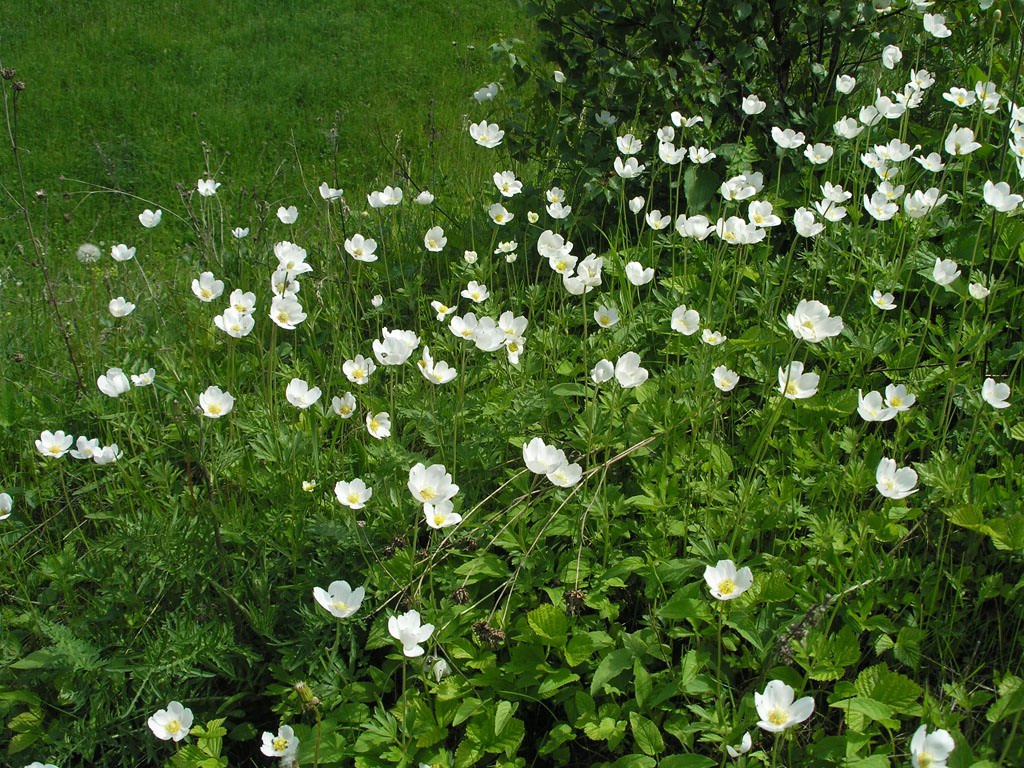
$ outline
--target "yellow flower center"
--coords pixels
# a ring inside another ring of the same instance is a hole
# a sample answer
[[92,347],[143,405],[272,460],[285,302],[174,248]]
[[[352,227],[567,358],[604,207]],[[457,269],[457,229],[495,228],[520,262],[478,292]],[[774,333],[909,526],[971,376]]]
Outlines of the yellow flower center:
[[63,451],[59,445],[51,445],[48,449],[49,453],[56,455],[61,453]]
[[369,424],[369,428],[371,432],[377,432],[380,428],[380,423],[376,418],[372,418]]
[[[273,739],[272,746],[274,751],[283,751],[287,748],[288,744],[288,740],[280,736]],[[335,607],[338,607],[336,603]]]
[[207,288],[202,288],[200,292],[202,297],[207,299],[212,298],[212,291]]
[[352,492],[348,494],[347,499],[348,502],[353,505],[360,503],[360,498],[358,494]]
[[433,488],[424,488],[419,491],[419,495],[422,501],[427,502],[431,501],[438,496],[436,492]]
[[346,416],[352,413],[353,409],[346,405],[342,405],[339,409],[340,415]]
[[789,714],[787,710],[783,708],[777,707],[771,710],[768,715],[767,720],[770,723],[777,726],[781,726],[787,723],[789,719]]
[[445,515],[439,513],[435,513],[433,517],[434,525],[440,527],[445,523],[446,519]]
[[365,370],[362,368],[355,368],[353,371],[353,377],[358,380],[364,378],[365,374]]
[[[347,611],[349,607],[345,602],[339,600],[339,601],[332,601],[332,607],[337,610],[343,612]],[[275,740],[275,749],[283,749],[285,746],[277,746],[277,741],[285,741],[279,738],[280,739]]]
[[721,595],[726,596],[733,594],[736,590],[736,583],[731,579],[726,578],[721,581],[718,586],[718,591]]
[[165,729],[169,734],[174,734],[178,733],[181,729],[181,723],[177,720],[173,720],[166,724]]
[[903,400],[900,396],[895,396],[890,398],[890,402],[891,406],[895,407],[899,407],[903,404]]
[[287,324],[289,321],[289,314],[285,311],[278,311],[277,318],[280,323]]
[[797,395],[799,391],[797,386],[795,382],[791,381],[786,384],[786,394],[791,395]]
[[932,755],[927,752],[922,752],[917,755],[917,763],[920,768],[929,768],[933,765],[935,761]]
[[220,415],[223,411],[222,406],[218,403],[212,403],[207,406],[207,410],[209,414],[214,415]]

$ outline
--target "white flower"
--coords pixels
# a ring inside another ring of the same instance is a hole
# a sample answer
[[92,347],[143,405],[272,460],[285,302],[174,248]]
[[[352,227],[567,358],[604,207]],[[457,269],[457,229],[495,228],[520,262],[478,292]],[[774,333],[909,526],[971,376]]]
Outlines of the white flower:
[[786,367],[780,367],[778,372],[779,390],[787,399],[795,400],[808,398],[816,394],[820,379],[818,374],[804,371],[804,364],[800,361],[793,361]]
[[641,196],[635,196],[628,201],[628,207],[632,213],[637,214],[642,210],[645,204],[645,198]]
[[478,123],[470,124],[469,128],[469,132],[471,136],[477,144],[486,148],[493,148],[501,144],[505,132],[496,124],[489,123],[485,120]]
[[945,164],[942,160],[941,156],[937,152],[933,152],[925,156],[914,157],[914,160],[926,170],[933,173],[937,173],[941,171],[945,168]]
[[898,62],[902,60],[903,57],[901,49],[897,46],[893,45],[886,45],[882,52],[882,63],[885,68],[892,70]]
[[231,230],[231,235],[237,239],[243,239],[249,235],[249,228],[236,227]]
[[615,368],[615,375],[616,379],[622,388],[632,388],[637,387],[644,383],[648,378],[649,375],[648,370],[640,366],[640,357],[637,353],[630,351],[623,355],[616,361]]
[[639,262],[631,261],[625,266],[625,274],[629,282],[635,286],[639,286],[652,282],[654,275],[654,267],[644,268]]
[[254,311],[256,298],[254,292],[244,292],[240,289],[234,289],[230,295],[229,300],[230,307],[240,314],[251,315]]
[[913,735],[910,746],[912,768],[946,768],[948,756],[955,748],[955,742],[947,730],[939,729],[929,734],[926,725],[922,724]]
[[532,210],[527,212],[527,218],[528,222],[532,224],[536,224],[539,220],[539,214]]
[[463,520],[460,514],[453,512],[453,503],[449,500],[442,500],[435,504],[427,503],[423,504],[423,511],[426,524],[431,528],[437,530],[456,525]]
[[720,332],[706,328],[701,331],[702,333],[701,338],[702,342],[710,346],[717,346],[722,344],[729,338]]
[[214,196],[221,184],[212,179],[199,179],[197,182],[197,190],[200,195],[204,197]]
[[730,758],[735,759],[750,751],[752,747],[752,739],[748,730],[743,736],[740,744],[734,746],[730,745],[726,745],[726,751]]
[[0,520],[7,519],[11,514],[13,503],[12,497],[7,493],[0,493]]
[[436,313],[436,320],[442,322],[450,315],[456,311],[457,307],[451,307],[439,301],[432,301],[431,306]]
[[40,434],[40,438],[35,441],[35,445],[39,453],[45,457],[50,458],[61,458],[70,450],[73,440],[72,435],[67,435],[61,430],[54,432],[47,430],[43,430]]
[[837,91],[843,94],[850,94],[856,85],[856,79],[849,75],[839,75],[836,77],[835,86]]
[[814,237],[821,233],[824,229],[824,224],[816,220],[813,212],[805,207],[799,207],[794,214],[794,225],[798,234],[804,237]]
[[746,115],[751,116],[762,113],[768,105],[756,95],[750,94],[743,98],[741,105],[741,109]]
[[718,156],[705,147],[692,146],[688,148],[688,155],[691,163],[703,165],[709,163]]
[[129,247],[122,243],[111,247],[111,256],[115,261],[123,262],[133,259],[136,253],[136,247]]
[[879,493],[885,497],[896,500],[905,498],[919,490],[916,486],[918,479],[916,471],[909,467],[898,468],[894,460],[883,457],[876,470],[876,487]]
[[131,385],[128,378],[120,368],[113,367],[108,369],[106,373],[97,378],[97,385],[101,392],[109,397],[117,397],[129,390]]
[[869,422],[881,422],[888,421],[896,417],[897,410],[893,407],[884,405],[881,393],[877,391],[872,391],[865,395],[858,389],[858,412],[862,419]]
[[180,741],[188,735],[193,723],[193,714],[191,710],[185,707],[178,701],[171,701],[166,709],[159,710],[149,718],[147,724],[155,736],[162,740],[172,740],[176,742]]
[[154,228],[159,225],[162,217],[162,210],[158,209],[155,211],[148,209],[146,209],[137,217],[142,225],[147,228]]
[[295,758],[299,745],[299,739],[295,737],[293,729],[287,725],[281,725],[276,736],[270,732],[263,732],[261,751],[265,756],[286,758]]
[[991,291],[983,282],[972,282],[969,284],[968,291],[971,296],[977,300],[981,301],[988,297]]
[[435,196],[430,192],[424,188],[417,196],[414,200],[415,203],[425,206],[430,204],[435,201]]
[[714,385],[722,392],[730,392],[737,386],[739,379],[739,375],[722,364],[714,369],[712,376]]
[[155,379],[155,368],[152,367],[140,374],[131,374],[130,378],[133,386],[138,387],[143,387],[152,385]]
[[357,385],[365,385],[368,381],[370,376],[376,369],[376,365],[372,360],[361,355],[357,355],[354,359],[349,359],[344,362],[342,368],[344,374],[349,381]]
[[883,293],[878,289],[874,289],[871,296],[871,301],[873,305],[880,309],[888,311],[896,308],[894,301],[894,295],[890,292]]
[[289,225],[294,223],[298,217],[298,211],[295,205],[286,207],[280,206],[277,211],[277,218],[284,224]]
[[553,78],[556,84],[562,84],[565,82],[566,78],[563,72],[559,70],[553,70]]
[[471,265],[476,263],[478,259],[478,255],[476,251],[470,250],[465,250],[463,256],[464,260],[466,263]]
[[572,210],[572,206],[566,206],[559,202],[547,204],[546,209],[549,216],[557,220],[561,220],[567,218],[570,214]]
[[290,404],[300,409],[306,409],[316,403],[320,398],[322,393],[319,387],[309,387],[308,383],[304,380],[296,378],[292,378],[286,388],[286,398]]
[[412,353],[419,345],[420,339],[413,331],[403,330],[390,331],[387,327],[383,327],[381,340],[373,340],[372,345],[375,358],[383,365],[400,365],[407,361]]
[[812,343],[818,343],[827,338],[838,336],[844,327],[841,317],[830,317],[830,309],[821,302],[801,300],[798,304],[793,314],[787,314],[787,324],[796,337]]
[[941,14],[930,14],[926,13],[923,17],[923,24],[924,30],[934,37],[940,39],[949,37],[952,33],[945,24],[945,17]]
[[1009,186],[1006,182],[993,183],[990,179],[984,183],[983,194],[985,202],[999,212],[1010,212],[1019,206],[1024,202],[1024,196],[1012,193]]
[[1011,404],[1007,401],[1011,391],[1008,385],[1002,382],[998,383],[991,377],[987,377],[984,382],[982,389],[982,396],[986,403],[997,409],[1009,408]]
[[[368,487],[361,478],[356,478],[351,481],[341,481],[337,482],[334,489],[336,497],[342,505],[354,510],[358,510],[364,508],[367,502],[372,496],[372,488]],[[344,618],[342,615],[338,618]]]
[[680,236],[694,239],[700,241],[706,239],[711,233],[716,231],[716,227],[711,225],[706,216],[698,215],[688,217],[684,214],[680,214],[676,220],[676,229]]
[[593,315],[596,322],[603,328],[610,328],[619,322],[619,312],[614,308],[608,307],[602,304],[598,306]]
[[376,308],[380,308],[383,304],[384,300],[382,294],[376,294],[371,297],[371,303],[372,307]]
[[865,129],[854,118],[848,117],[843,117],[833,125],[834,132],[840,137],[848,139],[854,139]]
[[603,127],[610,127],[617,123],[618,118],[613,115],[606,110],[603,110],[595,114],[595,121]]
[[333,188],[326,182],[322,182],[318,189],[319,192],[323,200],[330,202],[342,198],[344,194],[344,190],[339,188],[337,189]]
[[234,397],[227,392],[222,391],[218,386],[210,385],[199,397],[199,405],[204,415],[210,418],[219,418],[231,412],[234,404]]
[[292,297],[274,296],[269,315],[275,324],[286,330],[292,330],[307,317],[300,303]]
[[616,144],[620,153],[627,156],[636,154],[640,152],[642,148],[642,142],[632,134],[628,133],[616,138]]
[[772,680],[767,685],[763,694],[755,692],[755,707],[760,718],[757,724],[764,730],[775,733],[781,732],[808,719],[814,711],[814,700],[810,696],[794,701],[795,694],[792,688],[780,680]]
[[92,457],[94,462],[98,465],[106,465],[117,461],[123,455],[117,444],[112,444],[105,446],[94,452]]
[[499,192],[503,197],[510,198],[522,192],[522,182],[517,179],[513,171],[507,170],[505,171],[495,172],[492,178],[495,185]]
[[198,279],[193,279],[191,286],[194,294],[202,301],[207,303],[217,298],[223,293],[224,287],[224,282],[215,278],[212,272],[207,271],[202,273]]
[[890,384],[886,386],[885,397],[886,406],[893,408],[898,412],[903,412],[909,410],[916,402],[916,395],[908,392],[905,385],[898,385]]
[[805,142],[805,135],[801,132],[797,132],[789,128],[783,130],[776,126],[771,129],[771,136],[778,146],[784,149],[794,149],[802,146]]
[[474,92],[473,97],[478,103],[482,103],[490,101],[496,97],[499,88],[497,83],[491,82]]
[[356,232],[352,237],[344,240],[344,247],[347,253],[355,260],[367,263],[375,262],[378,258],[375,252],[377,248],[377,242],[373,239],[367,238]]
[[78,460],[91,460],[100,451],[99,440],[95,438],[90,439],[83,435],[78,437],[76,444],[76,448],[70,451],[72,457]]
[[670,216],[661,214],[660,210],[654,209],[646,214],[645,218],[648,225],[653,229],[659,231],[668,227],[672,221]]
[[367,430],[372,437],[379,440],[387,438],[391,435],[391,428],[390,415],[386,412],[381,412],[374,415],[372,412],[367,414],[366,421]]
[[616,157],[613,163],[614,170],[619,177],[626,179],[630,179],[638,176],[643,173],[646,168],[645,164],[640,164],[635,157],[628,157],[625,161],[620,157]]
[[704,573],[704,579],[710,589],[712,596],[719,600],[727,601],[737,598],[750,588],[753,582],[752,572],[748,566],[738,570],[732,560],[719,560],[715,566],[706,566]]
[[888,197],[881,191],[875,191],[870,198],[865,193],[864,198],[864,205],[868,213],[874,218],[879,221],[887,221],[893,218],[900,208],[896,203],[890,201]]
[[523,455],[524,463],[531,472],[538,474],[549,474],[568,462],[564,451],[553,446],[548,445],[538,436],[523,444]]
[[769,228],[781,224],[781,218],[775,214],[771,203],[767,201],[751,201],[748,206],[748,220],[751,225],[758,227],[765,227]]
[[591,371],[590,375],[595,384],[601,384],[611,379],[614,374],[614,365],[608,359],[601,359],[594,367]]
[[111,315],[116,318],[124,317],[132,313],[135,309],[136,305],[128,301],[121,295],[116,298],[111,300],[108,304],[108,309]]
[[829,161],[833,155],[834,150],[829,146],[822,143],[816,143],[812,145],[808,144],[805,148],[804,155],[812,164],[823,164]]
[[407,657],[417,657],[424,654],[424,650],[420,645],[430,638],[434,630],[434,625],[430,624],[422,625],[419,611],[411,610],[399,616],[390,616],[388,623],[389,633],[402,644],[403,654]]
[[346,392],[342,397],[337,396],[333,397],[331,407],[333,412],[340,417],[344,419],[348,419],[354,414],[356,406],[356,401],[354,397],[350,392]]
[[940,195],[938,188],[932,187],[925,191],[915,190],[904,198],[904,209],[908,216],[912,218],[921,218],[946,201],[948,195]]
[[[503,226],[507,224],[514,218],[514,214],[510,213],[501,203],[495,203],[490,206],[488,213],[492,221],[499,226]],[[435,250],[430,247],[428,244],[428,249]],[[443,238],[443,230],[442,232],[442,240]]]
[[582,467],[577,463],[571,463],[565,462],[554,470],[546,474],[547,479],[555,485],[560,487],[567,488],[571,487],[577,484],[582,477]]
[[686,305],[681,305],[673,310],[671,317],[671,329],[686,336],[694,335],[699,329],[700,317],[697,310],[687,308]]
[[429,229],[424,236],[424,244],[427,250],[433,252],[441,252],[447,243],[447,239],[444,234],[444,230],[439,226],[434,226]]
[[969,154],[980,148],[981,144],[975,141],[975,137],[973,131],[968,127],[960,128],[955,123],[946,138],[944,143],[944,147],[947,154],[957,156],[961,156]]
[[932,274],[934,281],[941,286],[947,286],[954,282],[961,273],[955,261],[948,259],[941,259],[937,257],[935,263]]
[[949,91],[942,93],[943,99],[961,108],[967,108],[976,103],[976,94],[970,90],[959,87],[951,87]]
[[288,241],[282,241],[274,244],[274,253],[279,262],[278,268],[286,272],[290,279],[312,271],[313,267],[306,262],[307,252],[304,248]]
[[466,289],[462,291],[460,295],[465,298],[469,299],[475,303],[481,303],[487,300],[490,295],[486,285],[475,281],[470,281],[467,285]]

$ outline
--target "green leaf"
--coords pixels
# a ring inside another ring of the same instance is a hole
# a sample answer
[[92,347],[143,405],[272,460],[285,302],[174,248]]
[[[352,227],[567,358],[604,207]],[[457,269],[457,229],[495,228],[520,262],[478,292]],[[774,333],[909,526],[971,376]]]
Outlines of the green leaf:
[[886,664],[882,663],[866,669],[861,672],[854,684],[856,692],[862,697],[872,699],[887,705],[897,712],[910,715],[920,714],[920,701],[924,691],[919,685],[909,678],[889,670]]
[[500,736],[508,723],[514,711],[512,704],[507,701],[499,701],[496,708],[494,723],[494,730],[495,736]]
[[580,679],[579,675],[568,669],[563,668],[555,670],[551,673],[545,676],[538,688],[538,696],[545,697],[551,694],[561,688]]
[[629,716],[633,736],[637,746],[644,754],[654,756],[663,751],[665,746],[663,739],[658,728],[653,721],[633,711]]
[[546,643],[560,648],[566,644],[568,628],[569,628],[567,616],[559,607],[552,604],[544,604],[529,612],[527,619],[528,623],[538,637]]
[[634,693],[637,703],[641,710],[645,708],[645,705],[651,694],[653,686],[650,673],[646,670],[640,658],[636,658],[633,665],[634,683]]
[[611,764],[611,768],[654,768],[656,762],[652,757],[636,754],[629,754],[621,757]]
[[658,768],[710,768],[718,763],[707,756],[695,754],[682,754],[680,755],[671,755],[661,759],[658,763]]
[[575,733],[570,725],[565,723],[561,723],[550,730],[538,750],[539,755],[546,755],[553,752],[564,743],[575,739]]
[[632,666],[633,658],[633,653],[627,649],[617,649],[608,654],[600,663],[595,671],[591,687],[591,695],[596,695],[604,685]]

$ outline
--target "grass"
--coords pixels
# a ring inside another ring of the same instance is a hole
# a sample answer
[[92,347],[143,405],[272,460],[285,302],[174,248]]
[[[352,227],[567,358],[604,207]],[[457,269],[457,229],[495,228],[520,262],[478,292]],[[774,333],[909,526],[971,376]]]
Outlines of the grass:
[[[530,37],[529,24],[500,0],[473,2],[422,0],[329,4],[304,0],[275,5],[272,12],[258,0],[181,0],[146,4],[109,0],[94,3],[46,4],[13,0],[5,6],[6,25],[0,40],[0,61],[28,84],[21,100],[19,133],[26,173],[33,188],[45,188],[56,202],[64,191],[73,195],[59,213],[71,216],[78,237],[98,239],[115,230],[108,205],[81,199],[82,184],[60,182],[60,176],[110,187],[146,198],[166,195],[175,182],[190,190],[205,171],[248,192],[277,175],[273,189],[282,199],[303,192],[303,181],[293,169],[300,160],[314,188],[323,179],[361,198],[370,184],[401,178],[396,156],[416,159],[416,172],[424,186],[450,170],[445,146],[452,135],[461,135],[472,92],[499,74],[486,48],[499,37]],[[0,216],[9,221],[13,208],[7,199],[0,201]],[[5,225],[0,232],[8,244],[19,232]],[[9,180],[9,156],[0,165]]]

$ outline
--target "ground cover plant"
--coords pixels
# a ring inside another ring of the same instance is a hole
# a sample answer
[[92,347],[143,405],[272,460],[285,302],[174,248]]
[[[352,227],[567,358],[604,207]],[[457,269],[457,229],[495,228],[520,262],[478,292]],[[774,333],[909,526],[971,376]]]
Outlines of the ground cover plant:
[[[683,77],[638,83],[666,100],[615,101],[644,77],[613,62],[598,83],[560,63],[595,34],[547,42],[553,64],[506,40],[492,48],[507,74],[465,92],[468,116],[452,143],[460,160],[440,183],[421,159],[342,192],[329,164],[297,154],[289,164],[304,193],[242,195],[211,152],[186,185],[118,195],[125,210],[105,244],[63,247],[47,201],[16,173],[10,192],[27,231],[3,283],[4,312],[12,315],[0,416],[5,432],[0,539],[4,550],[0,698],[9,761],[16,765],[259,765],[452,766],[602,765],[629,768],[737,766],[1013,766],[1024,760],[1021,557],[1024,552],[1019,409],[1024,181],[1020,3],[915,3],[847,4],[830,20],[807,8],[834,59],[780,36],[764,46],[788,51],[786,95],[770,58],[751,60],[748,90],[733,92],[727,61],[695,46],[713,98],[673,91]],[[763,16],[773,4],[730,5],[710,25],[715,35]],[[22,106],[19,73],[3,72],[8,135]],[[587,22],[604,31],[628,16],[600,11]],[[578,5],[548,4],[578,30]]]

